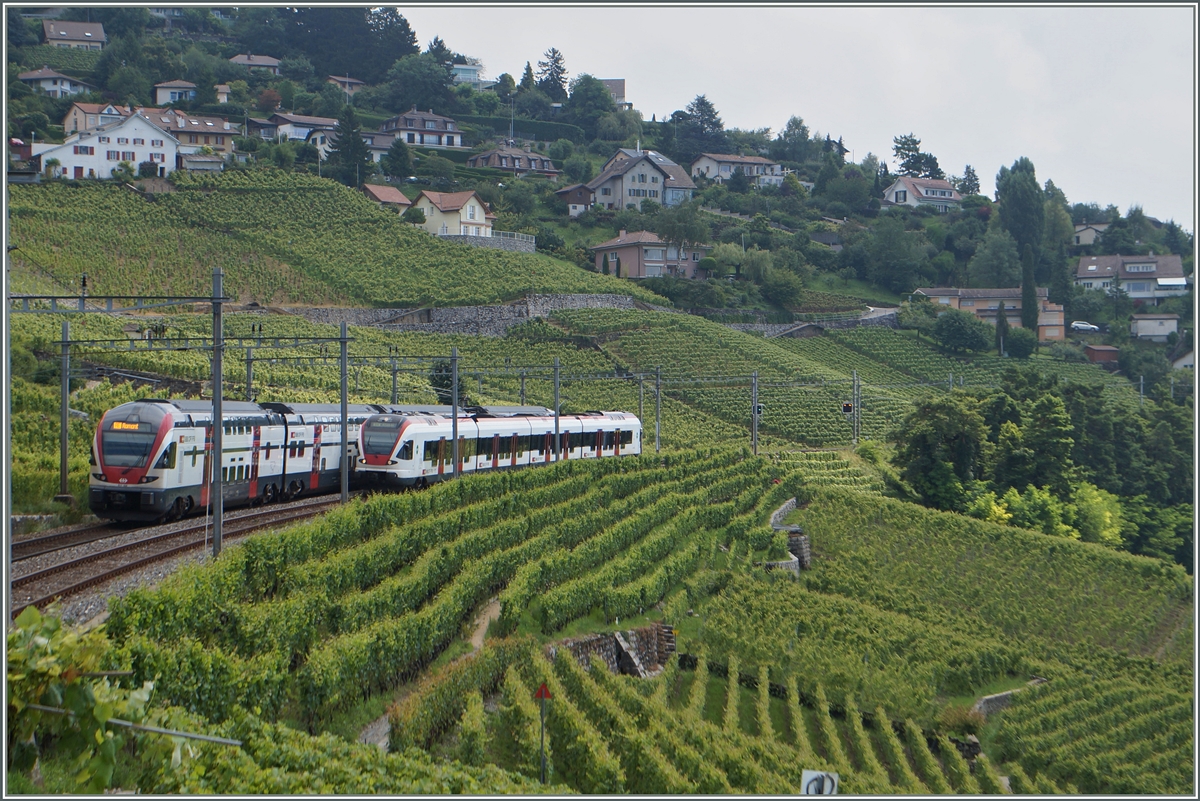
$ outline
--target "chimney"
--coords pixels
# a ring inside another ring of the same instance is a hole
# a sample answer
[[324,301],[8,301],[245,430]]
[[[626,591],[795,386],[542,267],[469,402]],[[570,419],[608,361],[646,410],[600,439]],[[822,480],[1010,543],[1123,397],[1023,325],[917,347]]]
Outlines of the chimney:
[[626,237],[626,233],[627,233],[625,229],[621,229],[619,233],[618,240],[622,240]]
[[533,146],[529,143],[524,144],[524,152],[528,153],[531,152],[531,147]]

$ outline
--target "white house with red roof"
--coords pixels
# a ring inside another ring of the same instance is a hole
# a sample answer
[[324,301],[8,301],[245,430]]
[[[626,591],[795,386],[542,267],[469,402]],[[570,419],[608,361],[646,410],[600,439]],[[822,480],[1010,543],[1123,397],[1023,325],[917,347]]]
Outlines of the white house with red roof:
[[785,174],[781,165],[760,156],[749,156],[703,153],[691,163],[691,177],[697,177],[702,175],[719,183],[726,181],[735,173],[740,172],[748,177],[752,185],[759,186],[771,185],[778,186],[782,184]]
[[962,197],[949,181],[941,179],[929,179],[910,176],[899,176],[884,192],[883,208],[893,205],[906,205],[912,207],[930,206],[941,213],[959,209]]
[[113,169],[126,161],[136,171],[142,162],[156,163],[158,175],[163,178],[178,168],[179,140],[165,129],[147,118],[137,114],[132,114],[120,120],[89,130],[76,132],[60,144],[39,145],[34,147],[34,155],[38,160],[39,170],[52,159],[59,161],[55,171],[58,176],[77,179],[90,178],[111,179]]

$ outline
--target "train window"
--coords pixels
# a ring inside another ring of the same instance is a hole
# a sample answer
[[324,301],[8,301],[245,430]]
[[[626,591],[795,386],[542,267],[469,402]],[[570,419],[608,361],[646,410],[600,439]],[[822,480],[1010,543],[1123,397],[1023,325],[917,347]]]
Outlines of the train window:
[[489,436],[485,437],[480,437],[477,441],[477,451],[479,456],[488,458],[489,460],[492,456],[492,451],[493,437]]
[[411,460],[413,457],[414,448],[413,441],[407,440],[402,445],[398,453],[398,459],[405,461]]
[[620,432],[621,436],[621,443],[623,446],[632,444],[633,440],[633,432],[630,430],[625,430]]
[[422,461],[431,463],[437,460],[437,442],[430,440],[424,442],[423,446]]
[[536,449],[539,455],[545,456],[547,448],[546,444],[550,439],[550,432],[536,435],[533,437],[536,441]]
[[514,437],[509,435],[501,435],[499,439],[499,450],[498,457],[501,459],[506,459],[511,457],[512,451],[512,442]]
[[611,449],[614,447],[615,439],[615,435],[613,431],[604,432],[603,445],[603,449]]
[[460,459],[468,459],[472,458],[476,455],[477,440],[473,438],[469,439],[465,438],[460,438]]

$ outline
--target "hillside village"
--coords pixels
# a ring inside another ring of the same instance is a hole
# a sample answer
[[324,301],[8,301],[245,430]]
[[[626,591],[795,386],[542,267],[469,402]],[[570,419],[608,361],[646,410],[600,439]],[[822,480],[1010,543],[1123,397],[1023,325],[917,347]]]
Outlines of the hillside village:
[[[854,794],[1193,792],[1194,233],[1114,198],[1070,200],[1049,165],[1006,154],[989,198],[973,165],[943,166],[914,133],[896,132],[890,154],[874,155],[794,114],[780,131],[729,128],[704,93],[666,115],[640,107],[636,82],[568,72],[570,53],[553,47],[522,64],[484,65],[441,30],[425,46],[396,8],[14,8],[7,12],[9,288],[13,296],[93,298],[207,294],[213,269],[225,275],[226,396],[256,404],[409,404],[489,415],[620,410],[640,417],[637,457],[597,437],[595,457],[369,497],[128,594],[21,615],[9,636],[9,665],[39,653],[107,603],[107,624],[75,643],[84,672],[119,668],[156,685],[149,704],[131,679],[104,687],[124,717],[239,740],[236,761],[207,743],[180,757],[163,739],[129,734],[125,751],[73,744],[68,729],[9,709],[9,729],[54,745],[15,754],[16,792],[66,792],[65,760],[94,755],[81,781],[144,792],[521,793],[544,791],[534,691],[549,693],[550,791],[793,794],[811,766]],[[12,314],[12,511],[37,529],[86,522],[103,412],[154,392],[177,401],[213,398],[212,355],[166,345],[213,335],[205,306],[200,313]],[[421,458],[459,476],[458,433]],[[59,463],[59,379],[70,405],[70,445]],[[58,367],[59,324],[79,341],[69,376]],[[347,324],[353,391],[330,357]],[[559,451],[534,432],[527,464]],[[263,334],[297,344],[264,357]]]

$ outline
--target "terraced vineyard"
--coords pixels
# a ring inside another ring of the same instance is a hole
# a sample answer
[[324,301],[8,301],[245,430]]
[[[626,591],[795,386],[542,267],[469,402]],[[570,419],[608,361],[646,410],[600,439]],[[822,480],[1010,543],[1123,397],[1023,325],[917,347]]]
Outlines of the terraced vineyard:
[[[123,187],[88,182],[78,186],[62,182],[15,187],[10,193],[11,240],[21,248],[13,254],[14,265],[42,266],[64,288],[77,288],[80,274],[88,273],[92,294],[208,294],[212,268],[224,269],[226,292],[242,301],[256,300],[263,303],[356,304],[392,307],[473,305],[506,301],[531,291],[630,294],[661,305],[665,300],[626,281],[589,272],[541,254],[520,254],[444,242],[401,221],[360,194],[327,179],[270,170],[232,171],[216,176],[174,178],[178,191],[156,195],[153,203]],[[23,291],[20,268],[14,274],[14,288]]]

